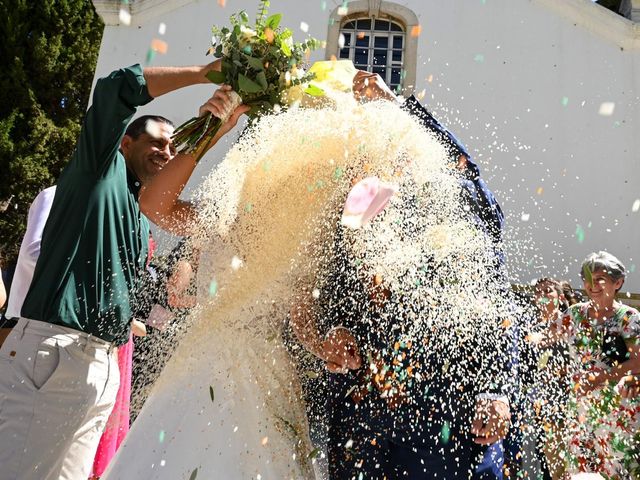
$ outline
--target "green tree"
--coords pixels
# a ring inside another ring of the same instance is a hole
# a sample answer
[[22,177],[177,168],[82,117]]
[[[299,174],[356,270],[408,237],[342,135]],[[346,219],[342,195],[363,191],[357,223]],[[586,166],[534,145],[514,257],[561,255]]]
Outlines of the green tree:
[[90,0],[0,0],[0,55],[3,65],[0,82],[0,168],[3,180],[0,184],[0,260],[16,258],[25,228],[29,206],[39,191],[53,184],[71,156],[87,106],[104,26]]

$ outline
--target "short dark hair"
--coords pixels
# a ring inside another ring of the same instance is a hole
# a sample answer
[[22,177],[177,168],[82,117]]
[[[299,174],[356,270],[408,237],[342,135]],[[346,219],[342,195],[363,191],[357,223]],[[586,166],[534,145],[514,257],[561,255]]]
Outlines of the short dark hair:
[[129,136],[135,140],[142,134],[146,133],[147,121],[152,120],[158,122],[167,124],[173,127],[174,125],[172,121],[162,116],[156,115],[144,115],[132,121],[128,126],[126,130],[125,135]]
[[543,290],[545,287],[553,290],[560,296],[564,296],[564,300],[561,299],[558,307],[561,312],[565,312],[572,304],[578,303],[578,299],[576,296],[574,291],[568,282],[564,281],[559,281],[548,277],[544,277],[537,280],[534,287],[538,290]]

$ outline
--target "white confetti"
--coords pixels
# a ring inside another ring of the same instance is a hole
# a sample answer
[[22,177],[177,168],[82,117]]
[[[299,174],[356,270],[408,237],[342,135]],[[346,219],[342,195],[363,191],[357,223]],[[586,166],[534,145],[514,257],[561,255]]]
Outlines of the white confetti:
[[119,19],[120,23],[128,27],[131,23],[131,15],[128,10],[123,7],[119,9]]
[[305,22],[301,22],[300,25],[300,30],[306,33],[309,31],[309,25]]
[[340,49],[344,48],[346,41],[344,34],[340,33],[338,41],[338,44]]
[[243,263],[243,262],[239,257],[235,256],[232,259],[231,264],[231,268],[235,271],[242,267]]
[[166,24],[164,23],[160,23],[158,29],[159,36],[160,35],[164,35],[166,32]]
[[348,14],[348,7],[342,6],[338,8],[337,14],[340,16],[344,16]]
[[313,289],[312,293],[312,297],[315,299],[318,299],[320,296],[320,290],[316,288],[317,289]]
[[613,102],[603,102],[600,106],[599,111],[599,115],[606,116],[610,116],[614,113],[615,107],[615,103]]
[[345,444],[345,448],[348,449],[352,448],[354,441],[351,439],[349,439]]
[[525,222],[529,221],[530,217],[530,214],[528,213],[522,213],[521,218],[522,221]]
[[632,212],[635,213],[639,211],[640,209],[640,199],[636,199],[633,204],[632,207]]

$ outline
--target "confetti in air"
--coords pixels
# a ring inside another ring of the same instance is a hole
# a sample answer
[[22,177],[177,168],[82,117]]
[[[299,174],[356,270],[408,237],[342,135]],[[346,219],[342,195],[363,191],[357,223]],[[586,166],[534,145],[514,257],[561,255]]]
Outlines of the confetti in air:
[[640,199],[636,199],[633,203],[632,208],[632,212],[635,213],[639,211],[640,211]]
[[306,33],[309,31],[309,27],[308,23],[307,23],[303,21],[303,22],[300,23],[300,30]]
[[231,268],[235,271],[236,271],[242,267],[243,263],[242,261],[239,257],[235,256],[232,259],[231,264]]
[[119,20],[122,25],[128,26],[131,24],[131,20],[132,18],[128,8],[123,5],[120,9],[119,12]]
[[522,213],[521,218],[522,221],[524,222],[528,222],[530,218],[530,214],[528,213]]
[[579,243],[583,243],[585,238],[585,233],[583,228],[581,225],[577,225],[576,228],[575,232],[575,236],[578,242]]
[[561,103],[563,107],[566,107],[569,103],[569,98],[565,96],[565,97],[562,98]]
[[[284,329],[294,318],[299,296],[323,316],[336,307],[356,316],[364,333],[360,347],[373,355],[349,387],[338,393],[340,402],[358,398],[362,405],[380,401],[390,413],[414,411],[412,401],[423,400],[453,420],[475,406],[476,392],[501,379],[507,380],[494,357],[500,350],[511,316],[515,316],[510,286],[496,270],[496,245],[465,208],[458,172],[450,168],[449,152],[436,135],[423,129],[413,116],[392,102],[359,103],[351,94],[337,92],[318,108],[292,108],[262,117],[240,137],[200,186],[195,199],[199,206],[198,224],[192,241],[202,249],[198,270],[200,305],[190,318],[191,325],[156,384],[153,401],[136,420],[140,432],[147,428],[156,436],[159,418],[172,420],[167,411],[181,401],[175,423],[161,425],[172,436],[162,452],[169,468],[193,469],[172,445],[192,445],[197,436],[198,448],[214,450],[215,432],[206,428],[207,419],[215,418],[215,430],[228,432],[224,445],[233,442],[251,466],[268,452],[275,458],[287,458],[294,478],[312,478],[305,405],[325,405],[327,398],[326,388],[313,388],[327,379],[321,365],[302,365],[297,374],[290,355],[294,350],[309,358],[296,340],[284,340]],[[407,429],[413,436],[429,435],[428,442],[455,445],[460,441],[457,423],[426,429],[422,417],[411,414]],[[435,375],[449,388],[424,394]],[[388,349],[380,349],[366,339],[392,336]],[[352,453],[361,439],[345,437],[340,443]],[[311,385],[304,403],[298,381]],[[210,385],[216,385],[215,404],[206,397]],[[250,434],[257,449],[242,446]],[[232,412],[219,417],[219,405]]]
[[217,2],[220,7],[225,7],[226,5],[226,0],[218,0]]
[[613,102],[604,102],[600,104],[599,111],[598,110],[599,115],[604,116],[609,116],[613,115],[615,108],[615,103]]
[[216,280],[212,280],[210,283],[209,288],[209,295],[211,296],[215,296],[218,290],[218,284]]
[[160,23],[158,29],[158,34],[160,35],[164,35],[166,32],[166,24],[164,23]]
[[151,43],[151,47],[150,47],[152,50],[161,54],[166,54],[168,50],[168,46],[167,42],[164,41],[156,38],[154,38]]
[[484,55],[482,54],[476,54],[474,58],[474,61],[478,63],[483,63],[485,59]]
[[342,6],[338,8],[337,12],[338,16],[346,16],[348,13],[349,12],[348,7],[344,6]]
[[146,55],[145,62],[146,64],[150,64],[153,60],[155,58],[156,52],[153,48],[149,48]]
[[416,25],[412,26],[410,34],[412,37],[416,37],[420,36],[422,29],[421,25]]

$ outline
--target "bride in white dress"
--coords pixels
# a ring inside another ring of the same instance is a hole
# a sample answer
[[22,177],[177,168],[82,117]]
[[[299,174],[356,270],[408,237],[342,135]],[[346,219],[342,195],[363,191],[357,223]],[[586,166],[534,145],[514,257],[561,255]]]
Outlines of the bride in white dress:
[[201,304],[191,327],[162,374],[105,476],[108,480],[125,479],[313,479],[313,448],[309,441],[305,410],[294,368],[280,337],[297,282],[319,278],[324,260],[320,254],[332,241],[345,199],[355,176],[378,175],[382,180],[402,182],[400,170],[406,169],[413,182],[420,184],[444,173],[444,148],[395,105],[388,103],[358,104],[347,95],[333,106],[314,109],[295,108],[264,118],[238,142],[200,188],[200,233],[197,239],[204,256],[199,269]]

